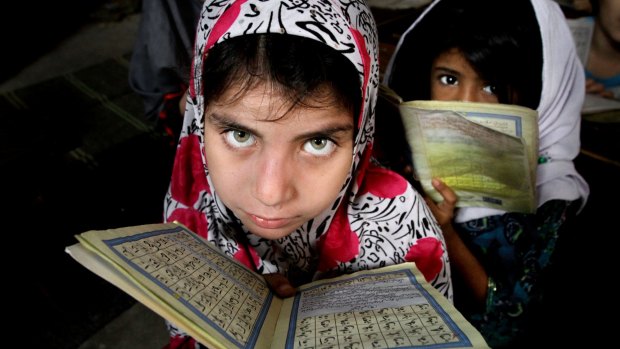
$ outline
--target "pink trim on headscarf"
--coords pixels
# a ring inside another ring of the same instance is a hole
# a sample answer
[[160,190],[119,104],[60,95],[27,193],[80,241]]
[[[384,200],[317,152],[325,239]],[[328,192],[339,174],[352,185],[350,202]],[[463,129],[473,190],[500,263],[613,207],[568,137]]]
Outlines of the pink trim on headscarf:
[[421,271],[427,281],[429,282],[434,279],[443,268],[442,256],[444,251],[440,241],[435,238],[428,237],[426,238],[417,239],[414,245],[412,245],[405,257],[406,261],[414,262],[419,270]]
[[[370,76],[371,60],[367,50],[366,43],[363,36],[359,31],[355,29],[351,29],[352,35],[360,49],[359,50],[360,54],[363,64],[363,70],[364,78],[362,86],[362,101],[366,101],[366,94],[368,83]],[[361,128],[363,124],[363,114],[369,112],[363,109],[360,110],[360,114],[357,119],[358,121],[358,128]]]
[[250,246],[245,247],[247,248],[242,248],[237,251],[233,256],[236,260],[240,262],[249,268],[255,271],[257,264],[258,266],[260,262],[260,258],[256,251]]
[[357,256],[359,252],[359,240],[356,234],[352,230],[347,215],[347,205],[346,200],[343,200],[335,214],[328,230],[317,242],[317,247],[320,252],[318,271],[325,271],[334,268],[341,262],[346,262],[351,260]]
[[226,9],[217,22],[213,28],[206,43],[206,46],[203,52],[206,56],[206,53],[229,29],[236,20],[240,13],[240,7],[248,0],[238,0],[233,3]]
[[360,187],[359,196],[369,192],[375,196],[382,198],[394,198],[399,195],[402,195],[408,189],[408,183],[404,178],[392,171],[387,169],[375,166],[370,164],[365,174],[365,179],[361,188]]
[[176,208],[170,215],[167,221],[172,222],[176,221],[181,222],[189,229],[202,237],[207,238],[208,236],[208,222],[204,213],[198,211],[193,209],[183,208]]
[[200,141],[197,135],[190,135],[181,139],[178,146],[173,167],[173,174],[171,184],[171,194],[174,199],[186,206],[192,206],[198,198],[200,192],[204,191],[211,192],[206,177],[204,168],[202,166]]

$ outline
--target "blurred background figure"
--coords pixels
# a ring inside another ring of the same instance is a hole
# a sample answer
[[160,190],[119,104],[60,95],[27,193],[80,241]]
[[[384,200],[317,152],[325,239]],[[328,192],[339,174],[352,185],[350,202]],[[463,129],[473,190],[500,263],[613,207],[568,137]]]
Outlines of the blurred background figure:
[[134,91],[143,98],[144,106],[144,117],[169,136],[171,144],[176,144],[182,120],[182,113],[180,109],[180,103],[188,86],[190,65],[197,21],[204,0],[150,0],[142,2],[142,15],[138,33],[135,43],[131,60],[129,74],[129,84]]
[[592,13],[594,17],[594,26],[590,48],[586,66],[586,92],[591,93],[599,94],[604,97],[611,98],[620,99],[620,1],[616,0],[591,0],[592,9]]

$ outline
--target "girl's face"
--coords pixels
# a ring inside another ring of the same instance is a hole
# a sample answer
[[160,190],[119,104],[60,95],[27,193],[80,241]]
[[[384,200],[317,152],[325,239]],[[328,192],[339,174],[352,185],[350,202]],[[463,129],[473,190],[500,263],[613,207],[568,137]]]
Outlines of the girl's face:
[[495,87],[482,79],[465,58],[459,50],[455,49],[451,49],[442,53],[433,61],[431,73],[431,100],[454,101],[461,101],[491,103],[499,103],[499,99],[495,93]]
[[351,168],[353,155],[354,123],[352,113],[334,105],[318,108],[296,107],[283,117],[280,116],[291,103],[265,85],[260,85],[240,98],[230,99],[238,91],[228,91],[220,100],[226,103],[211,102],[205,113],[205,153],[214,190],[221,199],[253,234],[268,239],[277,239],[288,235],[332,205],[340,191]]

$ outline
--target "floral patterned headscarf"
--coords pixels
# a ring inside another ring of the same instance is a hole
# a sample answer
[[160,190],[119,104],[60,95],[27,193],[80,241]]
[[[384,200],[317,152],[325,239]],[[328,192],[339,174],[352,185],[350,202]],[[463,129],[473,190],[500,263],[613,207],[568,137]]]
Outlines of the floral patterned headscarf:
[[[452,295],[450,272],[445,244],[439,228],[421,196],[399,175],[378,167],[371,162],[376,98],[379,81],[378,50],[378,37],[372,14],[364,1],[348,0],[212,0],[204,3],[198,24],[189,96],[169,189],[164,204],[166,221],[178,221],[217,245],[222,251],[261,273],[280,273],[306,280],[413,260],[428,280],[450,299]],[[321,42],[344,55],[358,70],[361,82],[362,103],[354,145],[352,166],[346,181],[334,204],[324,212],[281,239],[270,241],[251,234],[220,200],[210,178],[204,151],[204,96],[202,90],[202,68],[209,48],[232,37],[263,33],[300,36]]]

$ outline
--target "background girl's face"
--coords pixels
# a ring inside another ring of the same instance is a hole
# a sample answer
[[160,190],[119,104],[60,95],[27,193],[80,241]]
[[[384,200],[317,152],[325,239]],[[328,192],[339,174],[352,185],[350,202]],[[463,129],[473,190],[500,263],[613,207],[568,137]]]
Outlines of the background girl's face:
[[599,20],[607,35],[614,43],[620,44],[620,1],[616,0],[599,0]]
[[433,61],[430,78],[432,100],[453,101],[461,101],[491,103],[499,103],[499,99],[495,93],[495,87],[482,79],[465,58],[459,50],[455,49],[451,49],[442,53]]
[[267,239],[277,239],[288,235],[307,221],[315,217],[333,204],[343,185],[352,165],[353,152],[354,126],[352,113],[333,102],[329,106],[312,108],[296,107],[282,117],[290,103],[267,85],[263,84],[247,92],[242,98],[232,99],[236,90],[226,92],[219,101],[211,102],[205,113],[205,153],[214,190],[224,203],[243,223],[254,234]]

